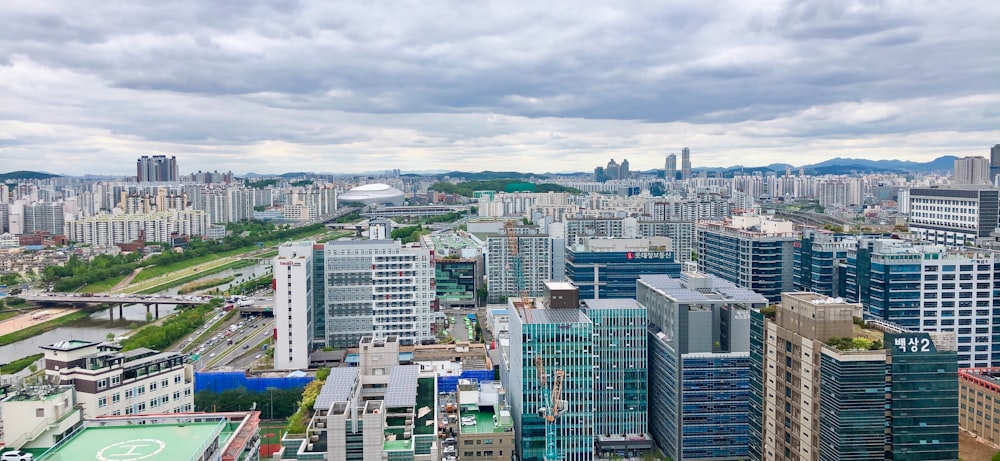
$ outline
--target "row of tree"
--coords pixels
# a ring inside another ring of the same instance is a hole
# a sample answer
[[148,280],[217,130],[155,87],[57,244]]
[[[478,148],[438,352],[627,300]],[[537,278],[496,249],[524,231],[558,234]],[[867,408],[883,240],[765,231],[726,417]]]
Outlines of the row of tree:
[[194,397],[194,403],[197,411],[244,411],[249,409],[256,403],[257,409],[261,411],[261,417],[268,419],[286,419],[298,410],[303,388],[299,387],[290,389],[276,389],[272,391],[260,392],[255,392],[242,388],[217,392],[209,390],[204,390],[196,393]]
[[205,323],[206,319],[212,314],[214,309],[222,304],[223,298],[214,298],[209,303],[181,311],[171,316],[158,325],[148,325],[121,342],[124,350],[130,350],[142,347],[157,350],[165,349],[192,333]]

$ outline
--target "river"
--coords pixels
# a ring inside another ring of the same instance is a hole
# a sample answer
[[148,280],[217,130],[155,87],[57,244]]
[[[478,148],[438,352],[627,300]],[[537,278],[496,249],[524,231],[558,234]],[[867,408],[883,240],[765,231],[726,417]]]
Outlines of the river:
[[[138,327],[145,323],[146,313],[146,305],[132,304],[123,306],[124,320],[120,319],[117,305],[113,307],[114,321],[109,320],[108,309],[96,312],[87,318],[73,322],[68,325],[15,343],[0,347],[0,363],[6,363],[30,355],[42,352],[39,346],[49,345],[59,341],[73,339],[91,341],[105,341],[109,332],[118,335],[126,334],[133,328]],[[229,269],[202,277],[197,280],[220,279],[235,275],[235,280],[220,287],[224,290],[253,278],[263,276],[270,272],[270,265],[256,265],[241,268]],[[160,316],[163,317],[174,312],[176,304],[160,304],[159,309]],[[176,287],[159,292],[157,294],[176,295],[178,288]],[[149,312],[154,312],[151,306]]]

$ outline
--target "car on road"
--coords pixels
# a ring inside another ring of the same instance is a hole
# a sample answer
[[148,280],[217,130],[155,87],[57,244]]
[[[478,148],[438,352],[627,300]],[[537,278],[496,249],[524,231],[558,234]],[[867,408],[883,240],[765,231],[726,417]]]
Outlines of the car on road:
[[215,354],[214,352],[209,355],[210,358],[214,358],[216,356],[216,352]]
[[248,344],[244,344],[243,347],[244,350],[249,349],[250,345]]
[[33,461],[34,459],[33,454],[26,452],[18,450],[14,450],[3,453],[0,457],[0,461]]

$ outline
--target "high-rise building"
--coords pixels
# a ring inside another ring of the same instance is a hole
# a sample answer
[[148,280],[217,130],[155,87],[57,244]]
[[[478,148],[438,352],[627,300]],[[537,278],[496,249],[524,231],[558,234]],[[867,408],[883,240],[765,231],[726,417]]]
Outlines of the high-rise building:
[[697,460],[740,460],[748,457],[747,432],[750,405],[748,389],[750,371],[749,344],[749,314],[751,309],[765,307],[768,301],[762,296],[716,277],[694,271],[684,271],[678,279],[661,275],[645,275],[637,283],[637,301],[647,308],[649,356],[649,405],[650,431],[661,451],[672,459]]
[[313,323],[322,319],[314,318],[313,293],[315,289],[323,289],[322,285],[315,287],[316,282],[322,283],[324,279],[315,277],[313,260],[314,246],[312,241],[288,242],[280,246],[278,255],[273,263],[273,274],[275,282],[274,297],[275,339],[273,351],[273,361],[275,370],[305,369],[309,367],[309,355],[313,346]]
[[690,150],[688,147],[684,147],[681,152],[681,159],[682,163],[681,168],[681,180],[687,180],[692,178],[692,167],[690,157]]
[[610,454],[624,452],[625,457],[637,457],[654,446],[647,429],[648,424],[647,391],[648,387],[647,346],[646,327],[647,309],[633,299],[583,299],[581,311],[592,323],[593,339],[593,401],[594,419],[593,434],[596,452],[605,457]]
[[136,177],[138,182],[176,182],[179,180],[177,164],[175,156],[167,157],[163,155],[156,155],[152,156],[142,156],[137,161],[137,175]]
[[[567,460],[586,461],[616,453],[635,458],[653,447],[652,437],[647,433],[647,410],[646,308],[631,299],[584,300],[582,308],[576,287],[566,282],[546,282],[544,295],[524,303],[522,298],[508,298],[508,310],[510,346],[501,369],[501,376],[509,392],[519,460],[543,461],[546,448],[546,430],[552,431],[556,450]],[[557,418],[547,426],[541,414],[555,405],[559,409]],[[554,386],[558,376],[561,381],[560,393]]]
[[672,153],[666,157],[665,164],[665,170],[664,177],[666,181],[672,181],[676,180],[677,170],[677,158],[676,154]]
[[1000,192],[995,187],[974,186],[966,186],[911,188],[909,192],[909,228],[923,240],[948,245],[975,245],[977,238],[989,237],[991,232],[998,227]]
[[670,240],[664,237],[629,239],[588,238],[566,248],[565,269],[567,279],[579,288],[580,299],[609,298],[635,298],[636,281],[642,274],[663,274],[679,276],[681,268],[680,263],[675,262]]
[[346,347],[356,343],[364,336],[388,337],[397,336],[403,345],[418,344],[435,339],[430,329],[433,319],[431,308],[434,301],[434,263],[431,250],[421,246],[404,246],[398,241],[359,240],[327,242],[324,246],[325,269],[324,273],[326,338],[327,346]]
[[[311,242],[290,242],[279,247],[279,255],[275,260],[275,316],[290,317],[289,328],[277,325],[278,344],[286,344],[292,339],[289,363],[300,364],[308,359],[308,353],[320,347],[348,347],[365,336],[385,337],[395,335],[404,346],[433,341],[431,308],[434,303],[434,264],[430,249],[419,246],[403,246],[399,241],[379,240],[332,241],[319,246]],[[275,367],[279,366],[278,353],[275,349]]]
[[958,455],[958,389],[954,334],[911,332],[889,326],[889,333],[858,327],[852,322],[859,306],[814,293],[783,293],[781,304],[772,312],[752,311],[750,349],[752,372],[750,378],[751,407],[749,444],[751,460],[810,460],[817,461],[891,459],[954,460]]
[[851,235],[839,234],[817,229],[804,229],[800,238],[794,244],[793,290],[798,291],[810,291],[833,297],[845,295],[843,291],[845,280],[846,268],[845,264],[848,250],[856,247],[857,239]]
[[53,203],[44,202],[25,205],[23,211],[24,233],[41,232],[46,232],[56,236],[64,233],[64,218],[63,203],[59,202]]
[[[539,412],[544,408],[551,408],[551,390],[557,371],[564,372],[561,400],[566,402],[550,429],[556,432],[555,442],[565,461],[589,461],[593,459],[595,410],[593,396],[595,381],[594,323],[578,308],[578,301],[574,299],[567,303],[568,307],[555,307],[543,300],[531,299],[526,306],[519,297],[510,297],[507,301],[508,305],[510,336],[509,354],[503,365],[504,387],[508,389],[518,454],[522,461],[543,461],[546,448],[546,422]],[[572,294],[576,291],[569,283],[560,282],[549,287],[551,292]],[[541,376],[545,378],[549,391],[544,391]],[[563,297],[561,293],[547,297]]]
[[954,161],[954,182],[957,184],[970,184],[975,185],[992,184],[990,173],[991,161],[981,156],[969,156],[967,157],[959,158]]
[[738,285],[749,288],[774,302],[779,300],[782,292],[791,291],[793,284],[793,247],[795,240],[792,223],[755,215],[733,217],[723,221],[700,221],[697,225],[698,270],[715,275]]
[[1000,144],[996,144],[991,148],[990,155],[990,181],[992,184],[996,184],[996,180],[998,175],[1000,175]]
[[1000,334],[991,333],[990,328],[1000,317],[994,314],[993,284],[1000,283],[1000,257],[997,253],[970,248],[954,249],[940,245],[915,243],[903,240],[862,238],[855,249],[848,250],[846,265],[845,294],[848,301],[861,303],[866,318],[887,321],[915,331],[944,332],[956,332],[958,341],[957,360],[961,367],[983,367],[1000,366]]
[[77,340],[66,340],[41,347],[45,355],[45,374],[49,383],[70,385],[75,388],[77,401],[83,406],[84,415],[91,418],[103,416],[119,416],[150,413],[176,413],[193,411],[193,370],[186,355],[175,352],[161,352],[143,348],[123,352],[121,345]]
[[542,295],[545,281],[551,279],[552,269],[551,246],[548,235],[543,233],[538,226],[530,225],[524,226],[518,225],[513,228],[514,236],[502,235],[492,235],[487,238],[486,272],[487,276],[488,301],[493,303],[502,302],[503,298],[520,296],[522,288],[529,296],[536,297]]

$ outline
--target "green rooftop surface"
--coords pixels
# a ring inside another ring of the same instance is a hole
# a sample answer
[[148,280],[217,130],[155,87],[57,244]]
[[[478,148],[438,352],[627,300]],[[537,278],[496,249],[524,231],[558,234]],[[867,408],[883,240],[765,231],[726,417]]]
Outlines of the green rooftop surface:
[[140,460],[145,461],[185,461],[198,459],[211,440],[217,437],[222,426],[219,422],[206,422],[202,423],[134,425],[98,427],[87,427],[68,442],[53,448],[37,461],[70,461],[89,460],[112,461]]
[[492,433],[497,432],[504,432],[505,427],[496,425],[493,419],[494,413],[491,407],[477,411],[462,411],[459,416],[474,416],[476,419],[476,425],[461,425],[461,420],[459,422],[462,434]]

